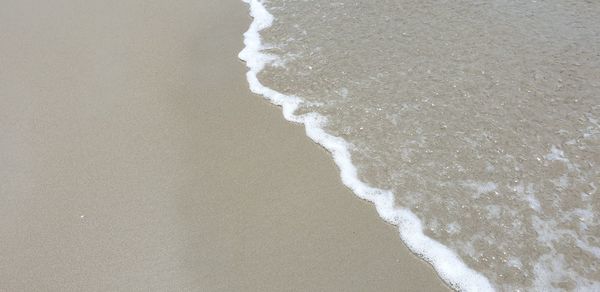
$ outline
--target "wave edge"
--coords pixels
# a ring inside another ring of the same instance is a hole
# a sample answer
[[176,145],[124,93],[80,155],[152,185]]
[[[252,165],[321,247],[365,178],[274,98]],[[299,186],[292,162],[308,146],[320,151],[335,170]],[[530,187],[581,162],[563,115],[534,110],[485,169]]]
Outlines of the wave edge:
[[285,95],[261,84],[257,76],[268,64],[276,60],[274,56],[263,53],[263,46],[260,35],[260,31],[270,27],[274,20],[273,15],[269,13],[260,0],[241,0],[249,5],[250,15],[253,19],[248,30],[244,34],[244,49],[238,54],[239,58],[245,62],[248,69],[246,75],[250,89],[253,93],[261,95],[274,104],[282,107],[284,118],[289,121],[304,124],[307,136],[331,153],[335,162],[339,169],[342,182],[360,198],[374,204],[379,215],[382,219],[398,228],[400,237],[411,251],[432,265],[442,280],[452,288],[461,291],[495,291],[488,279],[481,274],[467,266],[454,251],[423,233],[422,223],[415,214],[408,209],[395,207],[393,192],[372,187],[358,178],[356,166],[352,162],[348,143],[343,138],[331,135],[325,132],[326,118],[314,112],[301,115],[293,114],[302,102],[300,97]]

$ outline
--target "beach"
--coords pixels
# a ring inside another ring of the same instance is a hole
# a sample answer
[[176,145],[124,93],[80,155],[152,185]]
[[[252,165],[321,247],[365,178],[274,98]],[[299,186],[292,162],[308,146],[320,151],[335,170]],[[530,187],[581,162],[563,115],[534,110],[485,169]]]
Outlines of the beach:
[[243,47],[242,36],[251,22],[246,5],[240,1],[179,1],[175,3],[142,1],[8,1],[0,3],[0,25],[2,32],[0,46],[0,164],[1,180],[0,230],[1,246],[0,291],[134,291],[448,291],[431,266],[411,253],[401,242],[396,228],[382,221],[372,205],[357,198],[340,180],[339,172],[329,153],[306,137],[303,126],[284,121],[280,109],[250,92],[245,78],[246,66],[236,56]]
[[446,283],[461,291],[507,291],[600,290],[600,216],[599,182],[600,178],[600,56],[600,3],[570,0],[481,2],[477,1],[444,2],[424,0],[340,1],[249,0],[256,20],[246,37],[247,48],[240,55],[252,70],[248,77],[252,90],[283,106],[286,119],[304,123],[309,137],[330,151],[341,173],[342,181],[358,196],[374,204],[382,220],[398,227],[399,235],[410,249],[428,261]]

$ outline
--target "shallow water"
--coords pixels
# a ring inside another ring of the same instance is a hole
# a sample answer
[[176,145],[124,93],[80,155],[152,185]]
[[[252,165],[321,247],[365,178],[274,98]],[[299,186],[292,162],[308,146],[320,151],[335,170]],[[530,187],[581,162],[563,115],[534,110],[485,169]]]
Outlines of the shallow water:
[[371,185],[394,192],[397,205],[408,208],[422,220],[427,235],[453,249],[468,266],[484,275],[497,288],[503,290],[600,288],[600,99],[600,1],[442,1],[272,0],[263,3],[275,19],[271,27],[261,32],[268,53],[277,58],[257,76],[264,85],[304,101],[296,113],[316,112],[327,118],[326,131],[351,143],[352,162],[357,166],[360,178]]

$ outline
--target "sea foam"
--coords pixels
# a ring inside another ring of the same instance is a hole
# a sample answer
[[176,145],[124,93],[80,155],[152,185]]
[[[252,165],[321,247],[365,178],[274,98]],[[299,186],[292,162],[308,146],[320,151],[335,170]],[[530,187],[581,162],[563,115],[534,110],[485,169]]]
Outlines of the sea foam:
[[359,179],[356,168],[352,161],[348,143],[344,139],[329,134],[324,130],[324,126],[327,122],[326,118],[316,113],[309,113],[296,116],[295,111],[303,101],[300,97],[285,95],[261,84],[256,75],[268,64],[277,61],[276,57],[263,52],[264,47],[261,41],[260,31],[271,26],[274,19],[259,0],[242,0],[250,5],[250,14],[253,20],[249,28],[244,34],[244,41],[245,47],[239,54],[239,58],[245,61],[249,69],[246,75],[250,89],[254,93],[262,95],[271,102],[282,107],[284,117],[289,121],[304,124],[307,136],[328,150],[339,168],[342,182],[354,192],[358,197],[374,204],[379,215],[385,221],[398,227],[400,236],[409,249],[431,264],[446,283],[457,290],[466,291],[490,291],[494,290],[488,279],[481,274],[468,267],[455,252],[424,234],[422,223],[409,209],[396,207],[393,194],[389,191],[372,187]]

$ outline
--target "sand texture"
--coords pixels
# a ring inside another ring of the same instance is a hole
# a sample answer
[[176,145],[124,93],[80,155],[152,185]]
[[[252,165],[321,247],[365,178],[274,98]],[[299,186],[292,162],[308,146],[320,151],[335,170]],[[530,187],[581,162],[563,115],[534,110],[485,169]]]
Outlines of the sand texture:
[[242,48],[242,35],[250,22],[246,6],[239,1],[56,1],[4,0],[0,5],[0,192],[0,291],[430,291],[446,289],[430,267],[412,254],[401,244],[397,231],[380,220],[372,206],[356,198],[341,183],[329,154],[305,137],[303,127],[283,121],[280,110],[250,92],[244,77],[245,65],[235,57]]

